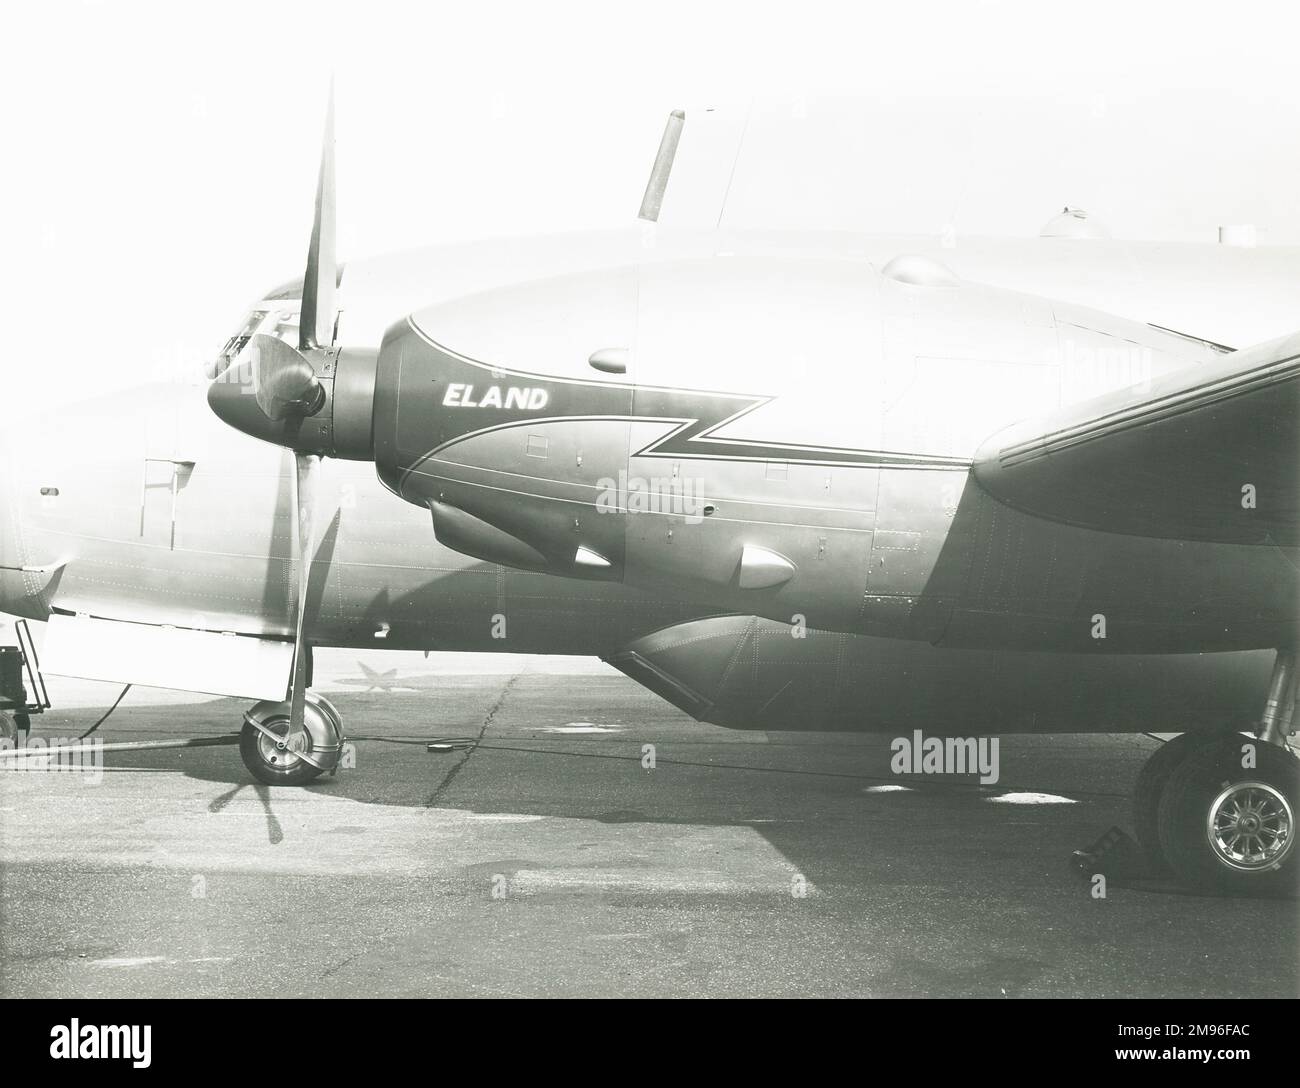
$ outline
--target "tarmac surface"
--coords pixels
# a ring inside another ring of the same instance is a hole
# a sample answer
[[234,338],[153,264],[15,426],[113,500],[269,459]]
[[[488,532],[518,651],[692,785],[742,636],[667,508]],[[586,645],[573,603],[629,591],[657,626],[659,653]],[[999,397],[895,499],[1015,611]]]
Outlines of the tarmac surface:
[[[317,651],[317,687],[337,704],[354,745],[355,766],[304,788],[258,786],[232,746],[104,754],[101,772],[0,771],[0,992],[5,996],[984,996],[1297,996],[1300,992],[1300,919],[1296,902],[1196,895],[1143,875],[1109,880],[1104,899],[1069,864],[1070,855],[1116,824],[1128,828],[1129,790],[1156,740],[1145,736],[1003,737],[998,782],[891,774],[889,736],[742,733],[699,724],[613,671],[585,660]],[[106,742],[220,735],[237,731],[246,702],[134,690],[99,732]],[[53,680],[57,709],[38,721],[35,737],[80,734],[117,695],[117,688]],[[474,749],[428,754],[424,740],[474,737]]]

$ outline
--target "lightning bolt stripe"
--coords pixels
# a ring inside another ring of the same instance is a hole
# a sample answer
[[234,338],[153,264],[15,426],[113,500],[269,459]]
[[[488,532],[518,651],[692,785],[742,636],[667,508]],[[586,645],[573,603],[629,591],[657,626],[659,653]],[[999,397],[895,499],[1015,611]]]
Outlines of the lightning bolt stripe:
[[458,427],[456,410],[438,412],[434,445],[413,463],[418,464],[467,439],[499,430],[563,421],[628,421],[674,425],[671,430],[635,452],[632,456],[725,461],[776,462],[831,466],[969,470],[970,458],[904,452],[848,448],[719,436],[715,433],[774,400],[773,396],[643,385],[548,375],[492,365],[460,354],[433,340],[411,321],[411,329],[440,356],[436,382],[457,381],[470,385],[516,381],[548,390],[548,410],[544,416],[518,409],[474,408],[474,426]]

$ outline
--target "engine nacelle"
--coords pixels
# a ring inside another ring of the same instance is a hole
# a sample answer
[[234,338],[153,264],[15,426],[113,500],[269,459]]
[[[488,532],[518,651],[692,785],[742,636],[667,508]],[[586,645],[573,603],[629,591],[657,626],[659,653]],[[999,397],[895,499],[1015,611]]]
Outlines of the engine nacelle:
[[[590,336],[628,340],[635,315],[632,272],[626,270],[579,278],[583,288],[563,279],[479,296],[420,312],[390,329],[381,348],[375,394],[375,462],[383,483],[405,499],[432,509],[435,532],[443,544],[487,561],[578,577],[621,579],[625,572],[624,519],[609,514],[609,484],[627,470],[632,393],[629,377],[604,377],[587,365]],[[462,354],[454,345],[472,341],[474,354]]]
[[398,496],[430,509],[440,542],[486,561],[578,578],[609,579],[688,594],[717,608],[829,628],[930,639],[943,629],[943,601],[923,615],[911,607],[934,573],[979,444],[1009,421],[1195,361],[1197,349],[1181,338],[1075,307],[961,281],[928,257],[893,261],[881,272],[861,262],[745,257],[661,262],[520,284],[420,310],[390,329],[380,350],[374,400],[374,455],[380,477]]

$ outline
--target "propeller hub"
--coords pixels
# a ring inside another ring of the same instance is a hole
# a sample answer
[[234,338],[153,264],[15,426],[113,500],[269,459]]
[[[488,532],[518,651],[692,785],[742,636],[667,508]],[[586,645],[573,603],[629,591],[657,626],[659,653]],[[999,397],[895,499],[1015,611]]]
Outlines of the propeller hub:
[[297,451],[353,460],[373,459],[372,423],[377,351],[365,349],[311,349],[303,353],[272,337],[256,337],[279,345],[283,352],[264,344],[245,352],[209,384],[207,398],[211,410],[227,424],[247,435]]

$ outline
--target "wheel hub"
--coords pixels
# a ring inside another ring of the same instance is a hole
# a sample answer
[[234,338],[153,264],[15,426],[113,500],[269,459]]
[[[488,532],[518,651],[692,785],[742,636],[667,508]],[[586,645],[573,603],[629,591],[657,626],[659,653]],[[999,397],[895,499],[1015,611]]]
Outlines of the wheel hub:
[[1263,782],[1242,782],[1226,787],[1211,803],[1206,824],[1207,841],[1218,860],[1229,867],[1240,871],[1254,871],[1277,867],[1293,846],[1294,816],[1290,803],[1280,791]]
[[264,728],[275,734],[275,741],[264,732],[259,732],[258,743],[259,754],[264,761],[272,766],[287,769],[295,766],[301,762],[301,752],[306,751],[306,735],[302,732],[295,733],[292,738],[288,738],[289,722],[283,719],[266,722]]

